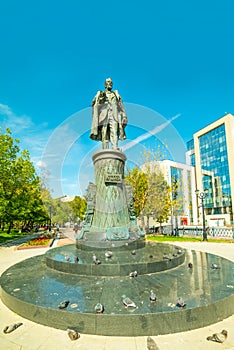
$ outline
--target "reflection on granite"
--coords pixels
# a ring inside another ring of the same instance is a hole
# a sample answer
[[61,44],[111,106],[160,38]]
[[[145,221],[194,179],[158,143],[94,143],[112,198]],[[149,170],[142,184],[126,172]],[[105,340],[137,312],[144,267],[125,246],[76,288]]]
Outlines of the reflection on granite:
[[[106,276],[102,275],[80,275],[76,273],[66,273],[47,267],[47,257],[53,258],[57,262],[65,263],[68,267],[85,264],[90,265],[97,271],[101,266],[130,265],[134,262],[137,270],[138,264],[147,263],[153,258],[148,257],[153,253],[155,261],[160,261],[163,253],[172,254],[179,248],[164,244],[158,252],[155,245],[150,245],[149,250],[137,251],[135,256],[128,251],[114,252],[111,259],[105,259],[104,252],[98,252],[98,258],[102,260],[101,265],[92,264],[92,252],[79,252],[79,263],[74,263],[72,259],[68,262],[64,256],[69,254],[77,255],[77,251],[74,246],[63,247],[50,250],[47,256],[38,256],[19,263],[6,270],[1,277],[2,297],[3,301],[7,306],[25,317],[46,325],[64,329],[77,321],[84,333],[115,335],[166,334],[196,328],[216,322],[232,314],[234,310],[234,263],[221,257],[206,253],[194,251],[184,251],[178,255],[185,253],[185,259],[183,263],[173,268],[156,273],[146,273],[142,271],[134,278],[129,277],[129,272],[128,268],[123,275]],[[122,300],[123,294],[132,299],[136,305],[136,308],[125,308]],[[104,305],[105,310],[102,315],[96,315],[94,308],[98,302]],[[176,305],[177,298],[182,297],[187,304],[185,309],[179,309]],[[69,300],[69,304],[65,311],[58,310],[58,304],[65,300]],[[154,304],[150,300],[150,293],[152,289],[158,298]],[[218,264],[218,269],[211,269],[213,263]],[[193,268],[188,268],[189,261],[193,264]],[[129,322],[133,322],[134,327],[128,327]]]
[[[106,258],[105,253],[108,252],[104,249],[92,250],[85,250],[76,248],[74,245],[53,249],[47,252],[46,257],[46,264],[53,269],[68,273],[83,275],[106,276],[124,276],[129,275],[130,272],[137,270],[138,275],[139,275],[167,270],[175,267],[183,263],[185,258],[185,251],[173,245],[158,243],[157,244],[148,242],[143,247],[133,251],[128,247],[115,248],[111,253],[111,258]],[[93,264],[93,255],[95,251],[96,258],[101,262],[98,267]],[[76,262],[75,257],[78,257],[78,262]]]

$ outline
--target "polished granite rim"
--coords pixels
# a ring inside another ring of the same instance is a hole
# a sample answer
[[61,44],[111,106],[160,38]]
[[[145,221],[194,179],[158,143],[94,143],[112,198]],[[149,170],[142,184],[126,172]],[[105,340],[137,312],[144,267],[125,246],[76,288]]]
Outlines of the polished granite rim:
[[[49,250],[45,255],[46,263],[48,267],[62,272],[80,275],[91,276],[127,276],[132,272],[137,271],[138,275],[153,273],[168,270],[176,267],[183,263],[185,259],[185,251],[178,246],[162,243],[156,243],[148,242],[142,247],[133,251],[128,248],[130,247],[123,246],[118,249],[111,250],[112,257],[108,258],[105,257],[105,253],[111,251],[106,249],[90,250],[86,251],[76,248],[74,244]],[[95,254],[100,263],[95,265],[93,262],[93,255]],[[74,260],[78,257],[78,261]]]
[[[173,333],[203,327],[221,320],[231,315],[234,311],[234,263],[226,259],[211,254],[194,251],[186,251],[185,262],[178,267],[165,271],[141,275],[136,278],[130,278],[126,276],[79,276],[53,270],[46,265],[45,256],[38,256],[26,260],[11,267],[1,275],[1,296],[4,303],[11,309],[22,316],[38,323],[61,329],[76,328],[82,333],[101,335],[128,336],[153,335]],[[136,304],[136,308],[126,309],[121,301],[124,294],[131,298]],[[94,309],[97,302],[101,302],[105,306],[104,314],[96,314]],[[186,302],[186,308],[178,308],[175,304],[178,297],[182,297]],[[151,303],[149,299],[149,293],[152,288],[155,292],[158,298],[157,302]],[[65,310],[58,310],[59,303],[66,299],[71,302]],[[193,269],[188,269],[188,262],[193,263]],[[211,269],[213,263],[218,265],[218,269]]]
[[120,249],[136,249],[143,248],[145,245],[145,237],[140,238],[136,238],[136,234],[135,231],[131,232],[130,237],[131,235],[130,239],[126,240],[107,240],[106,238],[106,234],[105,232],[99,233],[101,232],[97,232],[93,231],[95,232],[85,232],[85,237],[81,239],[76,239],[76,246],[78,249],[87,250],[87,251],[95,249],[95,250],[104,249],[113,249],[111,250]]

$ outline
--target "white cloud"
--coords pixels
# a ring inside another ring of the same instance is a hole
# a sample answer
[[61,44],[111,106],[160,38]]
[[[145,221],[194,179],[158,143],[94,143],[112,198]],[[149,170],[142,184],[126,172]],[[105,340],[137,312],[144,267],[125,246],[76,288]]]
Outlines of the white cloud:
[[[50,130],[47,123],[34,123],[31,117],[24,115],[18,115],[7,105],[0,103],[1,124],[2,129],[9,128],[12,132],[12,137],[20,139],[20,150],[26,149],[29,151],[31,160],[39,171],[47,171],[46,177],[49,182],[48,185],[52,192],[55,191],[55,197],[65,193],[71,195],[78,192],[78,182],[74,180],[74,167],[77,175],[79,165],[77,164],[86,155],[87,147],[83,147],[82,140],[78,145],[76,142],[81,135],[80,130],[80,119],[88,121],[87,111],[82,119],[75,116],[68,118],[68,122],[62,123],[54,130]],[[74,149],[71,164],[72,168],[68,166],[65,177],[63,177],[63,168],[65,164],[68,165],[67,156],[72,148]],[[88,128],[82,123],[84,129],[83,133],[87,131]],[[61,187],[65,187],[66,192],[60,190]],[[55,190],[59,187],[59,193]]]
[[[47,178],[49,187],[56,197],[60,196],[64,194],[71,195],[84,193],[90,180],[94,181],[94,172],[92,158],[92,153],[98,150],[102,145],[98,142],[89,142],[88,134],[90,126],[91,114],[91,108],[84,109],[72,115],[65,120],[53,130],[48,129],[48,123],[34,123],[31,117],[24,115],[17,115],[8,105],[0,104],[0,115],[3,115],[3,126],[11,129],[13,137],[20,139],[20,148],[29,150],[30,156],[33,163],[37,166],[39,171],[47,172]],[[129,119],[132,115],[134,122],[133,126],[139,128],[143,134],[135,139],[125,143],[123,146],[123,151],[129,150],[135,154],[127,158],[134,162],[136,154],[136,146],[144,146],[141,142],[148,139],[152,136],[160,133],[159,137],[166,143],[167,139],[171,140],[171,135],[176,134],[171,122],[180,116],[178,114],[169,120],[167,120],[154,111],[139,105],[128,104]],[[149,132],[146,128],[146,120],[147,125]]]
[[44,162],[40,160],[35,164],[39,167],[42,168],[46,168],[47,166],[48,165]]
[[41,166],[39,164],[42,154],[51,132],[47,127],[48,123],[35,124],[30,116],[24,115],[18,115],[7,105],[0,103],[0,113],[3,117],[1,123],[2,130],[8,128],[11,130],[13,138],[18,138],[20,141],[20,146],[21,150],[25,149],[29,150],[31,159],[35,165]]
[[0,103],[0,114],[3,115],[10,117],[14,116],[14,114],[11,109],[8,105],[5,105]]
[[30,117],[25,115],[20,116],[16,115],[8,105],[2,104],[0,102],[0,115],[4,115],[3,123],[3,127],[5,127],[9,128],[12,132],[17,133],[30,128],[34,125]]

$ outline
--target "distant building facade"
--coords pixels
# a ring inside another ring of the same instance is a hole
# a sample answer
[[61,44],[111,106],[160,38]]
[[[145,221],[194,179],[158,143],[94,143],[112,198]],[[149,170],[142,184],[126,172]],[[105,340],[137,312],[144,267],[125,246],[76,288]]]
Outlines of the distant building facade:
[[[164,223],[171,226],[172,231],[181,226],[193,225],[197,224],[197,217],[196,196],[195,191],[196,187],[195,178],[195,171],[194,167],[190,165],[177,162],[170,160],[163,160],[161,161],[157,161],[157,163],[164,176],[164,177],[171,189],[171,198],[173,205],[171,206],[170,215],[167,223]],[[150,227],[157,225],[152,216],[147,219]],[[153,163],[152,161],[152,168],[154,168]],[[144,169],[144,166],[141,168]]]
[[[204,200],[204,205],[207,224],[210,226],[219,226],[230,225],[233,221],[234,186],[234,116],[231,114],[227,114],[194,134],[192,140],[187,143],[187,149],[186,160],[187,164],[195,167],[196,188],[201,192],[207,189],[207,194]],[[202,217],[201,208],[199,208],[199,198],[198,200],[198,212],[199,222],[202,223]]]
[[195,191],[196,187],[195,180],[195,174],[194,167],[190,165],[177,162],[169,160],[164,160],[159,162],[160,166],[165,178],[172,190],[172,200],[175,202],[174,207],[172,207],[171,216],[171,222],[173,227],[176,227],[184,225],[192,225],[197,224],[197,219],[196,196]]

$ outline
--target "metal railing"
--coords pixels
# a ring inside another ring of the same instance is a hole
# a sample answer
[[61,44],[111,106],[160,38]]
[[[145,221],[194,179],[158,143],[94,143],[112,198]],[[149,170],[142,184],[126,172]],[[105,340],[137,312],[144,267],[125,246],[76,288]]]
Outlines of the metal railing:
[[[234,239],[234,228],[216,227],[207,227],[206,230],[207,235],[214,238],[225,238]],[[203,228],[198,226],[194,227],[187,227],[183,226],[185,227],[180,227],[178,228],[179,236],[187,235],[188,236],[193,236],[202,237],[203,235]]]
[[[177,228],[177,231],[174,227],[174,230],[171,225],[167,225],[169,226],[162,226],[159,232],[158,227],[154,229],[153,228],[149,228],[148,233],[160,233],[164,235],[173,236],[184,236],[199,237],[203,238],[203,227],[201,226],[181,226]],[[207,226],[206,231],[208,238],[210,237],[217,238],[225,238],[234,239],[234,227],[230,228],[222,227],[208,227]]]

